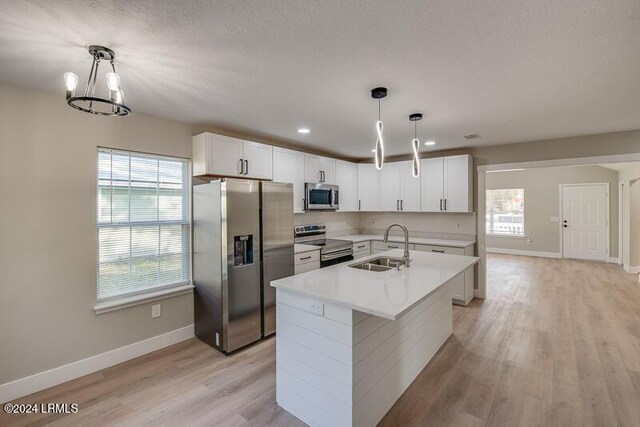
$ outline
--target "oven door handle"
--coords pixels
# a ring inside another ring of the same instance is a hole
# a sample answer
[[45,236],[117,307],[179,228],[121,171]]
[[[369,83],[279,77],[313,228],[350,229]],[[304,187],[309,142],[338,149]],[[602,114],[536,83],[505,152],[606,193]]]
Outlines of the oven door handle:
[[351,247],[350,249],[348,249],[332,253],[324,255],[321,255],[321,261],[326,261],[347,256],[353,256],[353,251]]

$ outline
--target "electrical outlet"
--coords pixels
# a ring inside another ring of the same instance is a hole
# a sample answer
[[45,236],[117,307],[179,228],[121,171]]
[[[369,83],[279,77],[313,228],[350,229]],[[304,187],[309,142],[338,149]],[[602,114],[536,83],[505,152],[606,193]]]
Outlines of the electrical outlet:
[[157,304],[152,306],[152,312],[151,316],[152,318],[156,318],[161,316],[161,304]]

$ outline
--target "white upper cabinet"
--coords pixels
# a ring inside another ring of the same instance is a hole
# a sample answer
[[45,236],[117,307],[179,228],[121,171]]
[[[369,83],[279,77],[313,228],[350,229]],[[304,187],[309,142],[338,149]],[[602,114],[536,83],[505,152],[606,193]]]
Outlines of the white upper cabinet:
[[305,180],[304,157],[304,153],[286,149],[275,147],[273,149],[273,181],[278,182],[293,183],[293,199],[294,213],[304,213],[304,186]]
[[358,208],[362,211],[377,211],[381,210],[380,184],[381,178],[381,172],[377,170],[373,164],[361,164],[357,164],[358,174]]
[[358,210],[358,194],[357,190],[358,182],[357,164],[344,161],[337,160],[335,162],[335,181],[339,188],[339,211],[354,211]]
[[322,182],[328,184],[336,184],[336,175],[335,170],[336,164],[336,160],[331,158],[324,157],[320,157],[320,170],[322,173],[322,178],[323,178]]
[[335,159],[328,158],[309,154],[304,154],[305,176],[305,182],[335,184]]
[[421,176],[421,210],[429,212],[439,212],[443,210],[443,206],[444,198],[443,194],[444,182],[444,161],[442,157],[436,158],[422,159],[420,172]]
[[421,190],[422,198],[421,203],[422,211],[435,212],[473,212],[472,195],[472,170],[473,160],[470,155],[460,155],[441,158],[422,159],[421,164]]
[[211,133],[203,133],[193,137],[193,176],[207,175],[254,178],[268,180],[272,180],[272,146]]
[[400,172],[401,170],[400,163],[386,163],[381,171],[379,172],[380,176],[379,193],[380,191],[380,209],[384,211],[391,211],[400,210],[401,188],[401,181]]
[[444,194],[445,204],[444,209],[448,212],[473,212],[473,207],[472,192],[473,194],[472,177],[473,158],[469,155],[459,155],[444,158]]
[[273,147],[269,145],[248,141],[243,141],[243,156],[242,156],[246,169],[244,172],[245,176],[259,179],[270,180],[272,179],[272,153]]
[[414,177],[412,173],[412,161],[405,161],[400,163],[400,187],[401,191],[400,196],[400,210],[405,211],[411,211],[416,212],[421,210],[421,181],[420,177]]

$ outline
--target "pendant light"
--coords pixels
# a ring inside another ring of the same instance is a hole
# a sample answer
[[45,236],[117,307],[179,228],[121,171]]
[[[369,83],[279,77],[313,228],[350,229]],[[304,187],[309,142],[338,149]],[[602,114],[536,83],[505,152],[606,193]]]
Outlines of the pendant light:
[[[75,109],[92,114],[108,116],[127,116],[131,113],[131,109],[124,104],[123,97],[123,93],[120,87],[120,76],[116,73],[115,64],[115,52],[103,46],[92,45],[88,47],[88,51],[93,59],[87,83],[85,87],[84,94],[80,96],[74,96],[78,81],[78,76],[74,73],[70,72],[64,73],[64,81],[66,89],[66,96],[67,104]],[[108,72],[105,77],[108,97],[102,97],[96,96],[96,84],[98,77],[98,68],[102,60],[110,62],[112,72]]]
[[414,138],[412,141],[413,156],[412,165],[412,173],[413,177],[419,177],[420,173],[420,163],[418,155],[419,145],[419,141],[417,137],[417,121],[422,120],[422,113],[414,113],[409,116],[409,120],[414,123]]
[[376,144],[374,152],[374,160],[376,169],[380,170],[383,168],[384,160],[384,152],[383,129],[383,122],[381,121],[380,100],[387,96],[387,88],[383,87],[373,88],[371,92],[371,97],[378,100],[378,120],[375,125],[376,129],[377,137]]

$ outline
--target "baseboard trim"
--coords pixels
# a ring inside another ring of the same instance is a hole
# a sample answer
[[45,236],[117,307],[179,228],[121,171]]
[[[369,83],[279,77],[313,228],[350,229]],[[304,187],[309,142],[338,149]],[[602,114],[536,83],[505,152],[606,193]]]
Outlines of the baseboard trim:
[[0,385],[0,402],[4,403],[36,392],[89,374],[180,342],[190,338],[194,336],[194,324],[128,345],[58,367]]
[[638,274],[640,271],[640,270],[639,266],[635,266],[625,265],[623,267],[626,272],[633,274]]
[[533,251],[512,249],[496,248],[487,247],[486,250],[487,253],[492,253],[512,255],[527,256],[561,259],[562,258],[560,253],[551,252]]
[[608,260],[609,263],[620,264],[620,258],[618,257],[609,257]]

